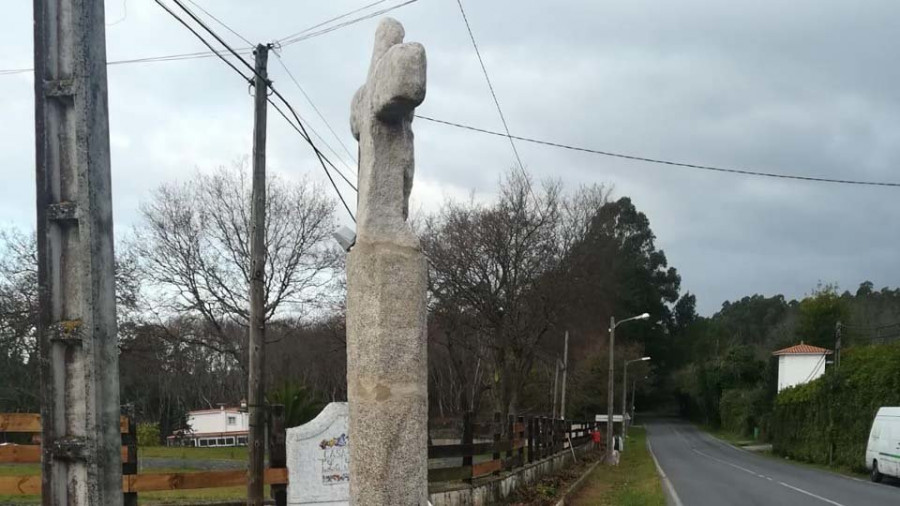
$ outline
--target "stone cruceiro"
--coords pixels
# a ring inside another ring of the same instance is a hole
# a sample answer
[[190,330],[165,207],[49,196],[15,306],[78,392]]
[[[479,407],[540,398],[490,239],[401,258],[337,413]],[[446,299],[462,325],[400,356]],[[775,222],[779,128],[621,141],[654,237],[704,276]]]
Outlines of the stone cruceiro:
[[426,311],[427,264],[418,239],[407,222],[409,197],[414,176],[414,153],[412,123],[414,109],[424,101],[426,85],[426,61],[424,48],[418,43],[403,43],[404,31],[400,23],[387,17],[379,25],[367,81],[352,98],[351,128],[359,144],[359,163],[357,237],[347,260],[347,369],[350,433],[354,437],[350,450],[350,503],[356,506],[427,505],[427,374]]
[[286,436],[287,465],[289,474],[288,505],[324,505],[335,506],[349,503],[350,463],[350,438],[347,403],[337,402],[328,404],[316,418],[303,425],[287,429]]

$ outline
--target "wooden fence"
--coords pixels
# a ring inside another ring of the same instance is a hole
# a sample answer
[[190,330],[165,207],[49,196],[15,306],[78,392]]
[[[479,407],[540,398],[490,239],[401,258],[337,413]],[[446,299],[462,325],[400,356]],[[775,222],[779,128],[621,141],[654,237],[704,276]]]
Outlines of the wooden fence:
[[[246,470],[170,473],[137,473],[137,448],[136,429],[133,415],[126,406],[119,422],[122,435],[122,483],[125,506],[137,506],[139,492],[215,488],[245,486],[247,482]],[[265,472],[265,483],[271,485],[271,493],[276,505],[286,505],[287,478],[283,406],[274,405],[270,410],[269,423],[269,467]],[[41,475],[24,476],[0,476],[0,495],[41,495]],[[39,414],[0,414],[0,433],[41,433],[41,419]],[[2,444],[0,448],[0,463],[41,463],[41,446],[37,444]]]
[[[466,413],[461,420],[461,437],[453,437],[461,442],[452,444],[429,444],[428,455],[431,464],[428,473],[428,482],[471,481],[478,478],[509,471],[581,446],[592,441],[592,433],[600,429],[598,422],[553,419],[548,417],[509,417],[504,421],[498,412],[489,422],[477,421],[472,413]],[[122,434],[123,490],[126,506],[136,505],[139,492],[246,486],[246,470],[171,473],[138,473],[136,430],[133,415],[125,408],[119,424]],[[272,406],[269,421],[269,467],[265,473],[265,483],[270,484],[275,505],[286,504],[287,474],[283,406]],[[41,475],[25,476],[0,476],[0,495],[36,495],[41,493]],[[41,446],[37,444],[0,444],[0,463],[41,463]],[[40,414],[0,414],[0,433],[41,433]]]
[[470,482],[474,479],[514,469],[563,452],[569,452],[571,447],[579,447],[592,441],[592,432],[599,430],[599,423],[592,421],[579,421],[555,419],[547,417],[536,417],[510,416],[504,421],[499,413],[495,414],[492,421],[478,423],[472,413],[467,413],[463,416],[460,443],[454,444],[429,445],[428,456],[432,464],[441,464],[451,460],[462,465],[440,466],[429,466],[428,476],[429,482],[463,481]]

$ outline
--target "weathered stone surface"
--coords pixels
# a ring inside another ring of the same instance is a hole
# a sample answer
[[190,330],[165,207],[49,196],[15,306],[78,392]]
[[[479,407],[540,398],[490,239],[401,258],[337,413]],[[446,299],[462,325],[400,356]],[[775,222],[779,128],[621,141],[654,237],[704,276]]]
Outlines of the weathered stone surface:
[[329,403],[316,418],[306,424],[288,429],[286,435],[287,464],[289,476],[288,503],[294,505],[325,505],[336,506],[342,504],[349,504],[350,462],[350,437],[348,418],[348,404],[340,403]]
[[411,126],[414,108],[424,101],[426,85],[426,61],[424,48],[419,43],[402,43],[404,32],[399,22],[387,17],[378,27],[368,80],[355,94],[351,110],[351,126],[354,136],[359,142],[359,166],[357,226],[357,240],[392,242],[418,248],[418,240],[407,225],[408,201],[414,174],[414,138]]
[[379,24],[367,83],[354,95],[350,126],[360,146],[359,195],[357,218],[357,240],[348,257],[347,344],[350,433],[354,435],[350,458],[351,504],[360,506],[379,505],[427,505],[427,415],[426,298],[427,265],[417,237],[406,222],[414,169],[412,114],[425,97],[426,67],[424,50],[420,44],[402,42],[405,31],[397,21],[387,18]]

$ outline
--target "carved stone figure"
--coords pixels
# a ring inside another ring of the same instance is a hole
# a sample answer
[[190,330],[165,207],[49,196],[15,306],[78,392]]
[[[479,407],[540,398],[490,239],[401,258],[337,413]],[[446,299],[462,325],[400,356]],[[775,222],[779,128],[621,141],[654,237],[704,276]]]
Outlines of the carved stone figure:
[[348,254],[347,350],[350,450],[350,493],[352,505],[427,505],[427,383],[426,302],[427,265],[418,240],[406,221],[414,171],[413,133],[411,127],[414,110],[425,98],[426,64],[424,48],[418,43],[403,43],[404,31],[399,22],[385,18],[378,27],[367,81],[354,96],[351,117],[352,132],[359,142],[359,169],[356,243]]

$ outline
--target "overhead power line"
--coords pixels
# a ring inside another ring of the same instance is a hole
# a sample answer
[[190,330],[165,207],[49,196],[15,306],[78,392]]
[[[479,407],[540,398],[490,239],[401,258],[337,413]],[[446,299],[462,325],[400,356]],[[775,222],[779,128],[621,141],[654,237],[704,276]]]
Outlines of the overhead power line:
[[417,2],[419,0],[408,0],[399,4],[352,19],[317,31],[309,32],[313,27],[307,29],[296,34],[275,41],[279,46],[284,47],[315,37],[323,35],[331,32],[386,13]]
[[543,221],[544,215],[541,209],[539,200],[533,190],[530,179],[526,171],[512,136],[498,98],[489,76],[486,66],[482,57],[473,32],[469,22],[461,0],[456,0],[470,39],[480,65],[494,103],[518,165],[518,167],[522,175],[524,183],[535,204],[535,208]]
[[461,0],[457,0],[458,5],[467,29],[471,41],[482,70],[490,92],[508,139],[520,168],[524,172],[524,167],[512,137],[506,120],[490,78],[473,33],[463,6]]
[[416,115],[418,118],[436,123],[500,137],[510,137],[516,140],[542,145],[605,156],[637,161],[710,171],[773,178],[796,180],[811,182],[819,182],[866,186],[893,187],[900,187],[900,182],[885,182],[831,178],[811,176],[795,175],[702,165],[674,161],[593,149],[532,138],[511,135],[504,133],[434,118],[422,115]]
[[194,0],[186,0],[193,5],[224,28],[245,42],[248,46],[253,47],[254,43],[252,42],[225,23],[200,5]]
[[[334,130],[290,71],[283,62],[279,53],[275,52],[278,61],[315,111],[345,150],[349,155],[350,153]],[[246,43],[251,47],[255,46],[250,40],[234,29],[212,13],[205,9],[194,0],[186,0],[221,26]],[[356,172],[350,166],[310,124],[309,128],[312,132],[335,156],[350,172]],[[343,180],[352,188],[356,190],[355,186],[342,171],[334,167]],[[302,115],[299,119],[303,120]],[[353,159],[352,153],[350,156]]]
[[[301,37],[297,40],[291,41],[290,44],[318,36],[359,22],[413,3],[419,0],[411,0],[383,10],[325,29],[309,34],[307,32],[370,7],[388,0],[381,0],[320,23],[306,29],[283,39],[277,43],[282,46],[289,45],[282,42],[286,39],[293,37]],[[163,62],[209,58],[218,56],[217,51],[213,50],[208,52],[183,53],[109,61],[106,63],[110,65]],[[33,67],[23,68],[0,69],[0,76],[20,74],[33,72]],[[243,47],[236,50],[238,54],[245,55],[252,54],[253,47]],[[221,24],[231,31],[232,30],[216,18],[212,18]],[[197,5],[202,11],[208,12]]]
[[[275,53],[277,60],[290,79],[296,86],[301,93],[338,142],[345,152],[355,164],[357,163],[355,157],[349,149],[344,143],[334,129],[315,104],[294,75],[287,66],[278,52]],[[331,149],[327,143],[325,144]],[[338,157],[342,160],[344,158]],[[337,153],[333,153],[337,156]]]
[[290,39],[309,32],[315,29],[354,14],[383,3],[388,0],[378,0],[356,9],[335,17],[329,19],[294,33],[281,38],[282,41]]
[[[217,41],[242,64],[248,68],[256,78],[263,79],[269,89],[290,111],[296,121],[296,126],[287,116],[270,98],[267,99],[286,120],[297,130],[314,151],[328,179],[351,218],[355,223],[355,217],[343,197],[328,169],[326,163],[340,173],[337,168],[315,145],[306,130],[299,116],[290,103],[272,84],[271,81],[258,74],[255,68],[242,58],[239,53],[235,50],[179,0],[172,1]],[[188,29],[237,73],[248,82],[253,82],[228,59],[214,49],[210,43],[183,19],[170,9],[160,0],[154,1]],[[354,188],[353,184],[347,181]]]

